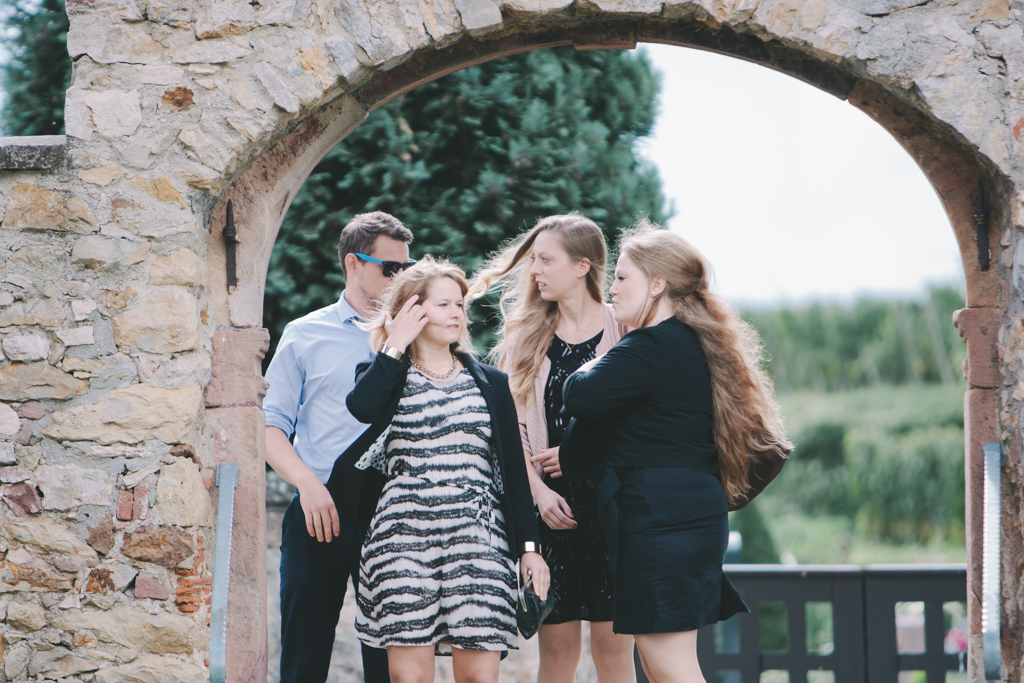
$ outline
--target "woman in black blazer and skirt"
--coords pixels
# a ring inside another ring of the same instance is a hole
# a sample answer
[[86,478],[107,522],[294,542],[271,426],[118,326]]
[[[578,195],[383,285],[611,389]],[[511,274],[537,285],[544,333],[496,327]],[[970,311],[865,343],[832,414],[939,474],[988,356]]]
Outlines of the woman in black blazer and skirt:
[[357,636],[370,646],[387,649],[392,683],[420,683],[434,679],[434,654],[451,654],[456,683],[497,681],[501,651],[517,648],[515,562],[532,582],[539,597],[545,598],[550,575],[542,557],[515,409],[505,373],[477,362],[470,353],[464,300],[468,284],[457,266],[427,258],[398,276],[383,296],[379,316],[367,325],[377,357],[357,370],[358,381],[345,402],[354,417],[373,425],[360,440],[361,452],[346,453],[342,466],[373,470],[362,494],[377,503],[361,553],[356,622]]
[[588,363],[566,380],[563,392],[565,412],[575,419],[563,440],[559,458],[565,478],[596,478],[601,519],[615,564],[613,623],[614,632],[634,635],[647,676],[653,683],[699,683],[704,681],[696,657],[696,629],[749,610],[721,570],[728,539],[728,502],[744,495],[752,452],[787,444],[770,382],[761,368],[761,346],[756,334],[729,306],[708,290],[707,266],[702,256],[682,237],[644,223],[623,236],[611,295],[617,321],[633,328],[609,353]]

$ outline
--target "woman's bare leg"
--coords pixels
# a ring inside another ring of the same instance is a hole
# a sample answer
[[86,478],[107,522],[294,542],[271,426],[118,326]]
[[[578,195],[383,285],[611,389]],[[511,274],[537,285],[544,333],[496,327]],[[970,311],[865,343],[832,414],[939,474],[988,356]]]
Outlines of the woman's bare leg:
[[574,683],[575,673],[580,659],[582,646],[581,621],[571,621],[553,625],[542,624],[538,632],[540,660],[537,683]]
[[391,683],[433,683],[435,670],[434,661],[434,645],[429,646],[392,646],[387,648],[388,656],[388,666]]
[[634,636],[637,645],[643,656],[649,678],[655,683],[706,683],[698,663],[696,646],[697,630],[683,632],[652,634],[638,634]]
[[456,683],[497,683],[498,679],[500,659],[500,652],[463,649],[452,647],[453,672]]
[[636,679],[633,657],[634,641],[633,636],[614,633],[611,620],[602,622],[590,622],[590,649],[598,679],[598,683],[635,683]]

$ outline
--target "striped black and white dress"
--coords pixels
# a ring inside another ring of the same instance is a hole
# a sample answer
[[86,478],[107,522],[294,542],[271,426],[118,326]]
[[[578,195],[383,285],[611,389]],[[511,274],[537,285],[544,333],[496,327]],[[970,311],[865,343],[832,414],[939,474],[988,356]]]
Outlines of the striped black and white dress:
[[518,647],[515,608],[516,580],[498,496],[503,491],[491,444],[491,420],[484,398],[467,369],[448,381],[432,381],[411,369],[391,427],[385,451],[387,481],[361,552],[356,629],[361,640],[375,647],[434,645],[436,654],[450,654],[452,645],[464,649],[501,651]]

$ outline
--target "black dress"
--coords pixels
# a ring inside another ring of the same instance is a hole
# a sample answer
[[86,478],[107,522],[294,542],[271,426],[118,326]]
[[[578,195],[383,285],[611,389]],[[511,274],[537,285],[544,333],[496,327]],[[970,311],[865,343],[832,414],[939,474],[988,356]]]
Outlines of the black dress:
[[[543,520],[538,520],[543,556],[551,572],[552,586],[557,597],[554,609],[543,623],[550,625],[582,620],[593,622],[612,621],[612,577],[608,570],[607,545],[598,521],[596,496],[590,484],[584,480],[569,482],[564,477],[554,478],[544,474],[544,483],[566,500],[578,525],[575,529],[552,530]],[[562,390],[565,378],[594,357],[603,332],[584,342],[570,346],[555,335],[547,353],[551,366],[544,393],[549,448],[560,445],[564,428],[562,415]]]
[[718,459],[712,427],[713,417],[711,382],[707,364],[695,332],[673,317],[655,326],[637,329],[624,336],[589,372],[572,374],[564,383],[564,413],[575,418],[564,435],[559,455],[563,476],[571,481],[606,472],[597,490],[600,521],[608,537],[614,581],[613,629],[616,633],[639,634],[690,631],[749,610],[721,570],[728,539],[727,499],[718,477]]

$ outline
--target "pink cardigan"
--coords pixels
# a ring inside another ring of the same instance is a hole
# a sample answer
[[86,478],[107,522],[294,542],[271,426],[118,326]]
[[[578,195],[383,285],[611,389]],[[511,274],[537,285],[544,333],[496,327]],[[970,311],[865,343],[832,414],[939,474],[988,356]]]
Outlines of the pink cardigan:
[[[523,447],[527,459],[542,449],[548,447],[548,436],[544,403],[544,393],[552,362],[545,356],[540,366],[534,385],[534,399],[530,407],[526,408],[517,401],[516,405]],[[602,337],[596,348],[596,356],[604,355],[619,341],[625,329],[615,320],[612,307],[608,304],[604,304],[605,310],[604,327]],[[543,469],[535,465],[539,475],[543,475]]]

